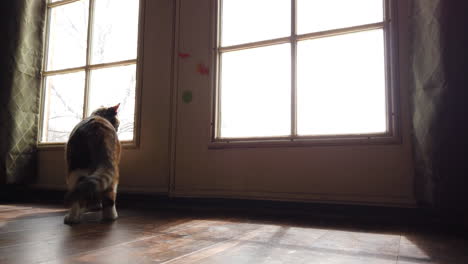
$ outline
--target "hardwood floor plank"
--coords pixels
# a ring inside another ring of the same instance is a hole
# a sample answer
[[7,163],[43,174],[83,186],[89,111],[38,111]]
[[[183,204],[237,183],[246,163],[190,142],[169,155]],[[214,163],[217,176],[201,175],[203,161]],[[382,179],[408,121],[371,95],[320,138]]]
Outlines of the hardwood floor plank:
[[125,230],[114,230],[110,233],[108,228],[102,228],[102,230],[96,231],[86,232],[82,234],[76,234],[75,229],[71,229],[70,232],[64,232],[62,236],[46,241],[30,244],[22,244],[9,247],[0,248],[0,263],[33,263],[50,261],[68,256],[82,253],[120,244],[125,242],[139,239],[146,236],[151,236],[151,234]]
[[234,225],[230,222],[206,220],[193,220],[186,222],[179,222],[179,224],[163,226],[157,230],[152,230],[153,235],[139,240],[104,249],[78,255],[62,261],[69,263],[125,263],[126,257],[118,258],[111,257],[110,260],[107,256],[120,256],[123,252],[132,256],[143,263],[161,263],[199,250],[233,238],[242,234],[249,230],[259,228],[250,224],[242,226],[240,225]]

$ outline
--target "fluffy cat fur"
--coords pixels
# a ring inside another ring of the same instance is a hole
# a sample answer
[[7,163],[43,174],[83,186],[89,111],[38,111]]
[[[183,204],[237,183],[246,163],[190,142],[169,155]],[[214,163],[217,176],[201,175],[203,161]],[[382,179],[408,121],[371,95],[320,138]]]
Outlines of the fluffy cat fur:
[[88,209],[92,209],[97,205],[102,208],[102,216],[103,220],[115,220],[118,216],[115,205],[119,175],[119,170],[118,165],[120,160],[121,146],[117,134],[119,123],[117,117],[118,105],[111,107],[97,109],[87,118],[78,123],[71,133],[66,146],[66,158],[68,170],[66,180],[68,187],[68,191],[65,197],[65,203],[71,207],[64,219],[64,224],[76,224],[80,222],[82,213]]

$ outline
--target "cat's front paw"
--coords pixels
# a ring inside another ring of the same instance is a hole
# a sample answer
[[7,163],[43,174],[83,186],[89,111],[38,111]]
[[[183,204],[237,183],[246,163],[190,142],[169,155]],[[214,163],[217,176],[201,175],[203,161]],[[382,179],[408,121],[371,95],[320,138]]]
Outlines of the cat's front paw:
[[69,215],[71,214],[67,214],[66,216],[65,214],[64,220],[64,224],[71,225],[79,224],[81,221],[82,220],[78,217],[74,217]]

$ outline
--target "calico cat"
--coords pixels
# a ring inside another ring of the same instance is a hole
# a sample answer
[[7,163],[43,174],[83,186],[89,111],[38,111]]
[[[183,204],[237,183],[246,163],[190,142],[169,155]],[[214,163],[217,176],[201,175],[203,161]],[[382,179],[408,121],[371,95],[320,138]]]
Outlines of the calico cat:
[[118,165],[120,160],[121,146],[117,134],[119,123],[117,116],[118,109],[120,104],[112,107],[97,109],[87,118],[78,123],[71,133],[66,146],[66,157],[68,172],[66,179],[68,187],[68,191],[65,197],[65,203],[71,207],[64,219],[64,224],[76,224],[80,222],[81,214],[86,210],[95,205],[102,206],[102,216],[103,220],[115,220],[118,216],[115,205],[119,175],[119,170]]

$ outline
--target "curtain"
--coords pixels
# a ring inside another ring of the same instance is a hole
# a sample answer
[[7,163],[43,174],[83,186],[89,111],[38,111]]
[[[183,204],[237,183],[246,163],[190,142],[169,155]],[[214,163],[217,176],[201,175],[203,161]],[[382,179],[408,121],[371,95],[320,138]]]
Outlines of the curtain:
[[0,183],[27,183],[34,179],[36,172],[36,149],[41,76],[40,75],[43,53],[43,34],[45,22],[46,6],[46,0],[8,0],[1,3],[0,14],[0,32],[2,41],[0,41]]
[[468,0],[413,0],[411,12],[411,50],[410,81],[414,153],[416,172],[415,193],[421,204],[437,210],[443,212],[445,216],[456,217],[468,215],[468,83],[468,18]]

